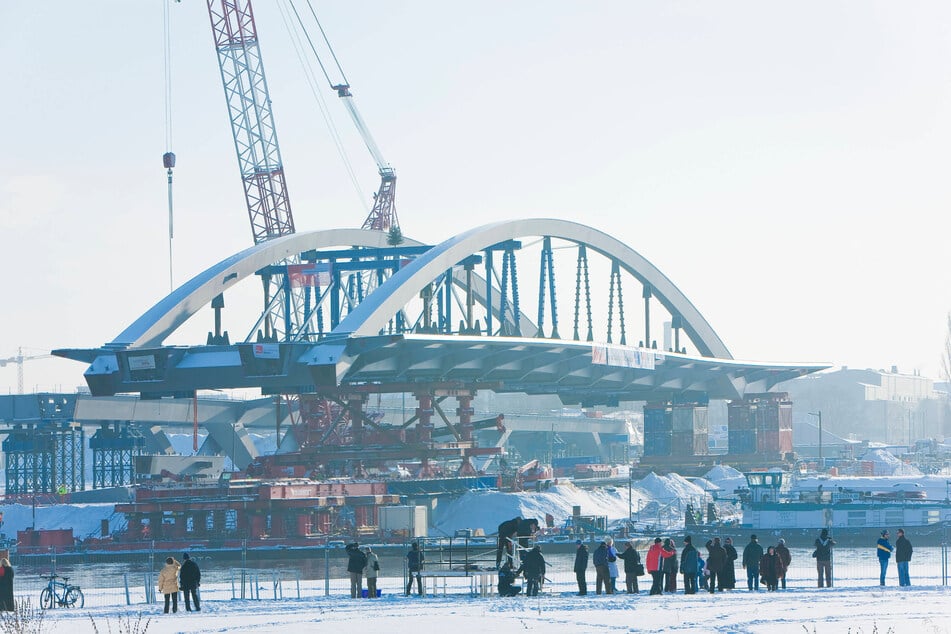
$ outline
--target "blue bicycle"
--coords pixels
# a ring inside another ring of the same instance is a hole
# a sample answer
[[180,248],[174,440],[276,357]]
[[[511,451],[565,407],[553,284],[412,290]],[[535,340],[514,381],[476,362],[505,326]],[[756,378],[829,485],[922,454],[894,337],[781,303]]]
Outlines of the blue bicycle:
[[[48,579],[48,585],[41,591],[40,598],[40,604],[41,608],[46,609],[57,607],[65,607],[70,608],[75,607],[84,608],[84,596],[79,586],[68,584],[68,577],[61,577],[55,574],[43,575],[41,576]],[[62,579],[62,581],[57,581],[57,579]]]

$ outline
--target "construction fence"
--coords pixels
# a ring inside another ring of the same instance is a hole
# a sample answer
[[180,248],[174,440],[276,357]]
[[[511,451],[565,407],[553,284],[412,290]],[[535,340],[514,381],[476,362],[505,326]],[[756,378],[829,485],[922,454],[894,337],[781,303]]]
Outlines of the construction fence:
[[[192,554],[202,571],[201,595],[203,601],[225,601],[244,600],[267,601],[295,600],[331,596],[350,599],[350,578],[346,571],[347,557],[342,547],[283,560],[239,565],[214,559],[213,555]],[[41,591],[47,586],[49,574],[55,574],[82,588],[86,608],[122,605],[148,605],[164,601],[157,589],[158,574],[165,558],[144,557],[143,561],[119,563],[89,559],[80,563],[56,561],[55,554],[46,559],[34,557],[14,559],[16,596],[38,605]],[[483,545],[481,549],[453,553],[425,550],[426,560],[422,575],[426,595],[490,596],[496,593],[495,548]],[[838,548],[834,553],[833,568],[834,588],[878,587],[880,564],[873,549]],[[947,586],[951,580],[951,548],[942,546],[916,548],[910,567],[911,587]],[[377,587],[384,598],[405,594],[410,577],[406,565],[405,549],[379,548],[380,570]],[[547,568],[542,592],[552,595],[572,595],[577,592],[573,553],[567,552],[545,553]],[[809,549],[792,549],[792,562],[787,573],[787,588],[791,590],[817,588],[816,564]],[[747,583],[746,571],[736,562],[736,588],[745,592]],[[886,586],[898,586],[897,566],[891,561],[887,570]],[[594,592],[595,570],[589,561],[587,577],[589,594]],[[638,578],[640,593],[647,593],[651,578],[647,575]],[[623,561],[619,560],[618,591],[624,590]],[[678,589],[682,592],[682,577],[678,575]],[[411,593],[417,595],[417,586],[414,582]]]

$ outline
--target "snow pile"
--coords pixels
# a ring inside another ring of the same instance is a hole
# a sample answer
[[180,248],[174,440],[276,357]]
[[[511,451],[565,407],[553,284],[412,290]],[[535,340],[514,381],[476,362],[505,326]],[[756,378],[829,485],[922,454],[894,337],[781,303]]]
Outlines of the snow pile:
[[635,488],[644,492],[647,497],[662,502],[672,502],[676,500],[686,501],[704,497],[705,493],[703,489],[687,480],[675,472],[662,477],[652,472],[635,484]]
[[901,461],[885,449],[869,449],[861,458],[862,461],[873,463],[873,471],[874,475],[922,475],[918,469]]
[[695,477],[690,480],[692,483],[707,492],[713,493],[722,491],[721,487],[706,479],[701,477]]
[[[609,521],[623,519],[629,517],[628,492],[626,487],[619,489],[611,487],[587,490],[567,483],[556,485],[547,491],[510,493],[494,491],[470,491],[447,504],[436,508],[434,522],[435,534],[452,534],[456,529],[469,528],[481,528],[488,534],[494,533],[500,523],[518,516],[525,518],[537,518],[544,527],[546,514],[553,515],[555,526],[560,526],[572,515],[572,506],[580,506],[583,515],[607,516]],[[635,507],[644,504],[650,499],[635,486],[631,493],[631,498]]]
[[719,497],[732,496],[736,489],[746,487],[747,483],[743,473],[727,465],[719,465],[714,467],[706,473],[704,477],[718,486],[723,490]]
[[[629,518],[631,512],[627,487],[606,487],[588,490],[567,483],[557,485],[546,491],[510,493],[490,491],[475,491],[469,492],[436,509],[433,523],[436,534],[452,534],[456,529],[481,528],[488,534],[492,534],[501,522],[515,517],[538,518],[543,525],[547,513],[553,517],[555,526],[560,526],[570,517],[574,506],[580,506],[583,515],[607,516],[609,524]],[[630,502],[637,514],[656,516],[664,509],[669,509],[673,516],[681,518],[683,506],[689,502],[697,504],[707,498],[704,489],[677,474],[661,475],[651,473],[635,483],[630,493]]]

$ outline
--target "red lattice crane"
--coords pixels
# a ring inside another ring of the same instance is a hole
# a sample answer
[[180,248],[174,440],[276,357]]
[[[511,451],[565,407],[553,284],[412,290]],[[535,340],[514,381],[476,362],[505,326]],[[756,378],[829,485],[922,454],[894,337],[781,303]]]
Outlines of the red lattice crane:
[[254,242],[259,243],[272,238],[293,234],[295,230],[280,152],[252,8],[250,0],[207,0],[208,7],[240,171],[242,177]]

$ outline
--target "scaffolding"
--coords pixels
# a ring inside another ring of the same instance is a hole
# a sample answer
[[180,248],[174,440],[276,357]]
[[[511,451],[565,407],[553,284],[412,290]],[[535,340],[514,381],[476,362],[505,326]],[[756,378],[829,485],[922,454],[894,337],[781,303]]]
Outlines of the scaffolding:
[[35,425],[16,425],[7,432],[7,437],[1,445],[6,457],[6,495],[46,493],[64,494],[83,490],[85,486],[84,473],[84,455],[83,451],[85,436],[81,426],[74,422],[48,422]]
[[93,489],[127,486],[135,482],[135,457],[144,454],[145,438],[136,428],[128,423],[114,423],[112,427],[107,423],[103,423],[90,440],[89,444],[92,451],[92,485]]

